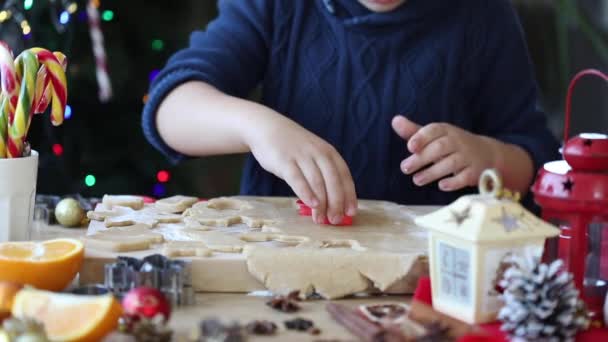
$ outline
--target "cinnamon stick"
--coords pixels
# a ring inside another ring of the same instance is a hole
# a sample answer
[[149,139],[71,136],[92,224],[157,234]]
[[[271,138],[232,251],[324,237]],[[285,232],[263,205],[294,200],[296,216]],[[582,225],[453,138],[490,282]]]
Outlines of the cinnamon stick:
[[329,303],[326,307],[332,318],[342,325],[354,335],[363,341],[370,342],[406,342],[407,338],[402,333],[396,329],[386,328],[380,326],[367,320],[363,317],[355,310],[353,310],[343,305],[333,303]]

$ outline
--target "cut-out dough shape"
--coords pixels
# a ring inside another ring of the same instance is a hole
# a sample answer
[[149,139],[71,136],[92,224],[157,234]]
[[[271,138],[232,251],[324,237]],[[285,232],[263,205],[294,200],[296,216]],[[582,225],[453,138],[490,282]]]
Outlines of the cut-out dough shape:
[[150,245],[161,243],[164,241],[163,235],[156,233],[150,231],[147,226],[139,225],[116,228],[109,230],[103,230],[91,235],[85,236],[83,239],[87,248],[103,250],[114,252],[126,252],[150,249]]
[[182,213],[193,205],[198,202],[198,198],[178,195],[162,199],[155,202],[154,205],[156,209],[162,212],[169,213]]
[[211,250],[215,252],[232,253],[241,253],[246,243],[237,236],[224,233],[220,231],[205,231],[185,229],[180,233],[189,241],[195,241],[200,242],[207,246]]
[[261,228],[266,224],[274,223],[279,215],[277,211],[271,204],[252,200],[248,201],[232,198],[218,198],[205,202],[201,202],[194,205],[189,209],[184,212],[184,216],[193,218],[203,225],[221,227],[227,227],[233,225],[242,223],[251,228]]
[[272,233],[254,232],[250,232],[239,235],[240,239],[246,242],[265,242],[274,241],[286,244],[287,245],[294,246],[309,242],[310,238],[303,236],[297,236],[278,234]]
[[297,247],[318,248],[322,249],[333,248],[339,248],[350,249],[356,251],[363,251],[367,250],[366,248],[361,246],[361,245],[357,240],[347,239],[335,239],[331,240],[314,241],[303,243]]
[[128,207],[115,206],[108,210],[106,205],[98,205],[94,211],[87,213],[87,215],[90,219],[103,220],[106,227],[121,227],[130,226],[138,224],[144,225],[149,228],[153,228],[159,223],[178,223],[182,221],[182,216],[175,214],[169,214],[158,212],[152,207],[147,207],[141,210],[134,210]]
[[366,291],[374,287],[382,291],[387,289],[398,281],[406,276],[418,257],[386,252],[361,251],[339,248],[278,248],[254,245],[247,245],[244,250],[247,260],[247,266],[250,273],[274,293],[284,295],[299,290],[302,294],[309,295],[315,292],[327,299],[341,298],[349,295]]
[[134,212],[134,210],[128,207],[116,206],[110,208],[105,205],[101,203],[97,204],[94,211],[87,211],[87,217],[91,220],[99,221],[103,221],[107,218],[111,217],[115,217],[129,214]]
[[129,207],[135,210],[141,210],[144,206],[144,202],[143,197],[138,196],[122,195],[104,195],[102,202],[106,207],[111,208],[115,206]]
[[194,230],[207,231],[212,230],[212,228],[208,226],[203,225],[195,219],[194,219],[190,217],[184,217],[183,220],[185,229],[190,229]]
[[172,241],[165,243],[162,247],[161,255],[162,254],[168,257],[208,257],[213,254],[212,250],[208,248],[205,244],[201,242],[189,241]]

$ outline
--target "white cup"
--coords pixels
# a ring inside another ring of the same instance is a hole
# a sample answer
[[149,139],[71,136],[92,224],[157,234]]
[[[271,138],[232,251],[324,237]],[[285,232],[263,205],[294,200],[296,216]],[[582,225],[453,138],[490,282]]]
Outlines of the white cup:
[[30,157],[7,159],[0,159],[0,242],[11,241],[24,241],[29,240],[34,210],[38,164],[38,153],[32,150]]

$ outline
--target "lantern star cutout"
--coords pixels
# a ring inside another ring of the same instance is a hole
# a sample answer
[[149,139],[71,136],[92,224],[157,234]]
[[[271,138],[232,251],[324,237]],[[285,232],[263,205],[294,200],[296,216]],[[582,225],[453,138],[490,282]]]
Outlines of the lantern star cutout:
[[507,213],[506,209],[503,206],[502,210],[502,214],[501,217],[494,219],[493,221],[498,223],[502,225],[505,231],[509,233],[519,229],[520,227],[518,219],[518,217]]
[[471,208],[470,206],[464,209],[461,212],[451,211],[452,218],[449,219],[448,222],[454,222],[459,226],[466,220],[471,217],[470,216],[470,212]]
[[583,145],[586,147],[591,147],[593,143],[593,140],[591,139],[586,139],[583,141]]
[[565,191],[571,192],[573,190],[574,182],[569,178],[568,177],[567,181],[562,183]]

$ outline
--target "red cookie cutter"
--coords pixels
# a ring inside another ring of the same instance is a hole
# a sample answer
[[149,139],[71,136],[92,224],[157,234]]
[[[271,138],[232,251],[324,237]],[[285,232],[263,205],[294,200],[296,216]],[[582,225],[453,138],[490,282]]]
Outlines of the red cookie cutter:
[[[300,216],[312,216],[312,209],[303,202],[302,200],[298,199],[296,202],[299,208],[298,212]],[[353,223],[353,218],[349,216],[344,216],[341,223],[337,224],[331,224],[327,217],[323,220],[322,224],[326,225],[341,226],[351,226]]]

